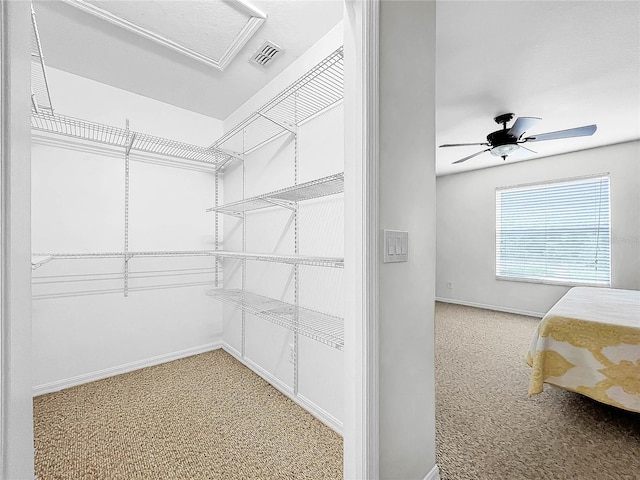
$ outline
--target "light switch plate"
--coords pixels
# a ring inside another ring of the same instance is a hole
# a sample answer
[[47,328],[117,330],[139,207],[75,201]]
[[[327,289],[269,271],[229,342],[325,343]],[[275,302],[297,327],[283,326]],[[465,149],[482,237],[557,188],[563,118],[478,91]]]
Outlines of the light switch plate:
[[384,263],[400,262],[404,262],[408,261],[408,232],[404,231],[388,230],[384,230]]

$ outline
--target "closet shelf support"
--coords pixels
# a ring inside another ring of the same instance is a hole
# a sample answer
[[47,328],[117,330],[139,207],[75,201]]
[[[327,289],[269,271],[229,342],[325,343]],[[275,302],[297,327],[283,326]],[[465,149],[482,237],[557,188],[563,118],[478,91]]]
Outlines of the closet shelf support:
[[279,121],[264,114],[259,112],[257,112],[258,115],[270,121],[278,126],[294,135],[297,133],[295,125],[282,121]]
[[297,211],[297,203],[295,202],[265,197],[264,200],[271,203],[275,206],[277,206],[288,209],[293,211]]
[[[240,161],[244,161],[244,159],[241,153],[232,151],[227,149],[217,149],[221,152],[222,152],[232,158]],[[225,162],[225,166],[226,164],[228,162]]]

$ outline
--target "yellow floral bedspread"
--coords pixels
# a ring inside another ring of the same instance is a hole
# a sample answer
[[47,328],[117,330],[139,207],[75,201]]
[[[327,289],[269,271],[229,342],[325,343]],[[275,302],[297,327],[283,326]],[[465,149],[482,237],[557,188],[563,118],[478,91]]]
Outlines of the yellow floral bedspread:
[[534,395],[543,392],[543,383],[555,385],[587,396],[604,403],[635,412],[640,412],[640,291],[589,287],[574,287],[547,313],[538,326],[527,355],[527,363],[533,368],[530,383],[529,394]]

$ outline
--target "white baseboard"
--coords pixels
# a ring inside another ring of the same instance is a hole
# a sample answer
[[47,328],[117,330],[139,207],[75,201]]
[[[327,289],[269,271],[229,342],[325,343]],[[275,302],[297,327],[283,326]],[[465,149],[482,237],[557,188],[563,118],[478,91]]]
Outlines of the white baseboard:
[[183,358],[202,353],[222,348],[222,341],[214,342],[191,348],[157,356],[109,368],[43,384],[33,387],[33,396],[41,395],[46,393],[50,393],[71,387],[117,375]]
[[516,314],[535,317],[540,318],[544,317],[545,313],[535,312],[524,310],[486,304],[455,299],[440,297],[436,297],[435,300],[439,302],[468,306],[490,310]]
[[243,358],[240,352],[223,341],[221,348],[231,355],[248,368],[261,377],[275,388],[297,404],[306,410],[319,420],[337,433],[343,435],[344,426],[343,423],[307,398],[300,394],[295,395],[292,388],[254,362],[247,358]]
[[440,480],[439,469],[438,465],[436,464],[424,478],[423,480]]

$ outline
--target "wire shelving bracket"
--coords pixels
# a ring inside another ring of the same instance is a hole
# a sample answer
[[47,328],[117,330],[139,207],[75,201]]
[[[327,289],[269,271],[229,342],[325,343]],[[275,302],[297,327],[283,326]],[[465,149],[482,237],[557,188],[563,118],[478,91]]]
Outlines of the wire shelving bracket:
[[31,263],[32,267],[32,271],[38,268],[47,263],[53,259],[53,255],[41,254],[34,254],[36,255],[32,255]]
[[32,111],[39,112],[47,111],[53,114],[53,109],[51,100],[42,47],[36,21],[36,17],[34,9],[32,4],[31,10],[31,89]]

